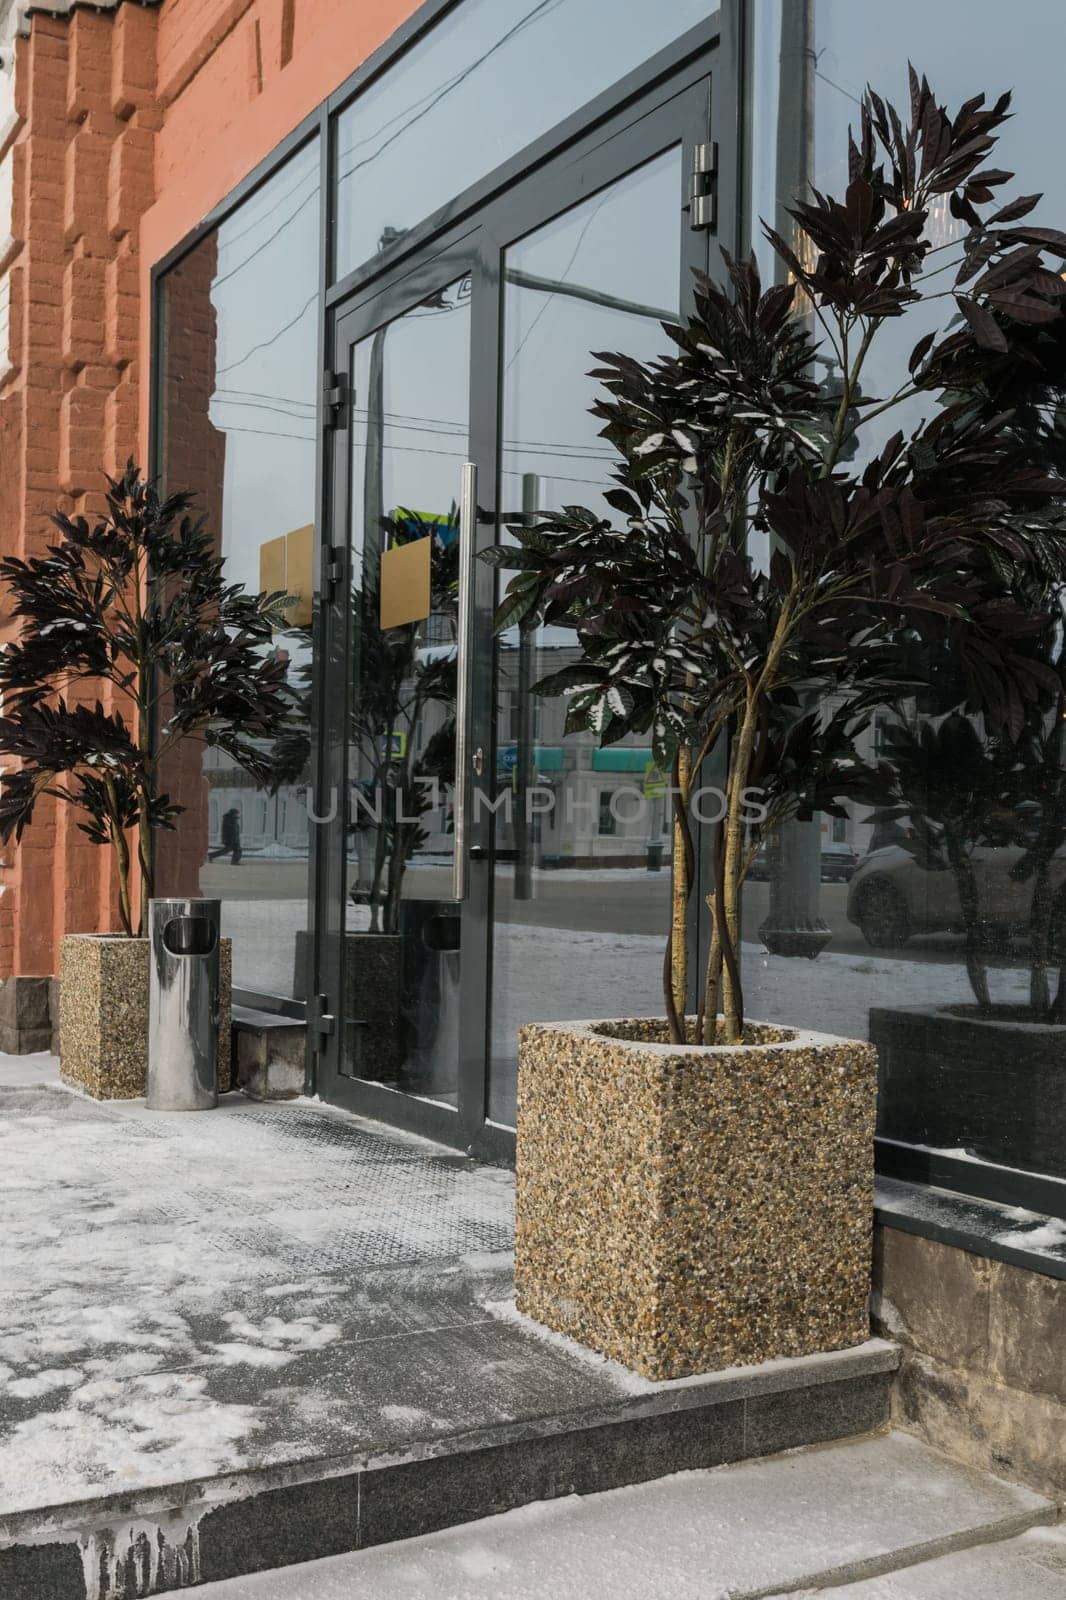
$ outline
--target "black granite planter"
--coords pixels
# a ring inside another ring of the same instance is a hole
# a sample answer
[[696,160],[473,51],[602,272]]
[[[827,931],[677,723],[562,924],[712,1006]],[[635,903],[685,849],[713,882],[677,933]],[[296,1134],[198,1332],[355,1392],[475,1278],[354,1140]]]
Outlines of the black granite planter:
[[870,1014],[870,1039],[876,1045],[880,1064],[878,1130],[883,1137],[949,1150],[963,1150],[998,1164],[1066,1177],[1066,1026],[1029,1022],[1011,1010],[990,1018],[980,1016],[973,1007],[874,1008]]

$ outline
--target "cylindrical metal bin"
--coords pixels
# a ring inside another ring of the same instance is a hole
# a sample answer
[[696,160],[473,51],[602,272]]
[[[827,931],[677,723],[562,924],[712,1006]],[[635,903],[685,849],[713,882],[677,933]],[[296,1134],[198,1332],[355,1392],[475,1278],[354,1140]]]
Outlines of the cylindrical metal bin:
[[216,899],[156,899],[149,902],[150,938],[149,1038],[146,1105],[153,1110],[182,1111],[209,1109],[218,1105],[217,1048],[219,1017],[219,938],[221,902]]

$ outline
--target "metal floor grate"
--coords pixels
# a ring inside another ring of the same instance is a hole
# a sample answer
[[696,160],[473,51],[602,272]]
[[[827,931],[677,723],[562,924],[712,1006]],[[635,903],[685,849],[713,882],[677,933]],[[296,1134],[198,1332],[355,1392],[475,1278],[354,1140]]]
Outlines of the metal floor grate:
[[4,1142],[4,1190],[10,1201],[35,1189],[45,1175],[94,1228],[172,1230],[186,1247],[202,1247],[216,1260],[221,1251],[246,1276],[332,1272],[510,1250],[513,1237],[513,1186],[511,1174],[312,1105],[258,1105],[226,1100],[217,1112],[194,1115],[154,1113],[138,1103],[94,1103],[52,1088],[0,1091],[0,1106],[9,1130]]

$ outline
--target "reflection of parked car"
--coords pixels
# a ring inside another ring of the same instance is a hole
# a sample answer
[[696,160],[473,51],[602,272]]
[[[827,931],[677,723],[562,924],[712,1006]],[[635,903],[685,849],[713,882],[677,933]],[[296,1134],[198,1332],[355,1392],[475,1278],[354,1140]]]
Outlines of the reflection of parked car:
[[[837,883],[849,881],[856,868],[859,858],[853,846],[840,842],[832,842],[823,846],[820,853],[820,881]],[[748,873],[749,881],[769,881],[771,874],[771,853],[768,846],[764,843],[753,861]]]
[[826,882],[849,882],[856,869],[859,859],[857,851],[850,845],[842,842],[833,842],[823,846],[821,853],[821,881]]
[[[947,867],[932,869],[922,866],[907,849],[895,843],[869,850],[850,879],[846,914],[873,948],[894,948],[904,945],[914,933],[963,932],[964,924],[955,878]],[[976,846],[972,856],[977,879],[980,916],[989,928],[1025,929],[1030,920],[1033,889],[1032,879],[1016,882],[1010,872],[1023,853],[1017,848]],[[1052,861],[1052,888],[1058,890],[1066,881],[1066,852],[1060,852]],[[1066,926],[1061,926],[1055,940],[1057,946],[1066,938]]]

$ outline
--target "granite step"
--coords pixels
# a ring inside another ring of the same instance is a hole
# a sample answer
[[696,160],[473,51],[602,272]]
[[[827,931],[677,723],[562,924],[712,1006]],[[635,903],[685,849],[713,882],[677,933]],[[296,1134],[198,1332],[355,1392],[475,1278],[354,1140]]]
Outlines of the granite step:
[[[458,1338],[453,1327],[392,1340],[400,1363],[414,1358],[443,1400],[449,1391],[485,1395],[483,1425],[426,1433],[427,1412],[412,1405],[411,1371],[386,1360],[390,1340],[377,1340],[377,1368],[365,1359],[348,1380],[358,1388],[373,1382],[390,1401],[398,1432],[387,1444],[353,1439],[351,1452],[227,1473],[212,1479],[156,1486],[0,1517],[0,1595],[26,1600],[96,1600],[161,1593],[409,1539],[535,1503],[582,1495],[883,1429],[887,1424],[890,1385],[899,1352],[879,1339],[845,1351],[652,1385],[594,1358],[587,1363],[568,1342],[544,1337],[513,1312],[514,1324],[494,1322]],[[227,1402],[241,1404],[241,1383],[254,1393],[254,1380],[233,1370]],[[290,1581],[287,1600],[305,1592]]]
[[1066,1580],[1066,1533],[1050,1526],[1058,1509],[1036,1493],[953,1464],[910,1436],[897,1434],[680,1475],[641,1486],[536,1505],[432,1536],[290,1569],[203,1586],[201,1600],[354,1600],[355,1595],[400,1600],[538,1600],[600,1594],[619,1600],[794,1600],[822,1594],[868,1600],[1059,1600]]

